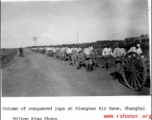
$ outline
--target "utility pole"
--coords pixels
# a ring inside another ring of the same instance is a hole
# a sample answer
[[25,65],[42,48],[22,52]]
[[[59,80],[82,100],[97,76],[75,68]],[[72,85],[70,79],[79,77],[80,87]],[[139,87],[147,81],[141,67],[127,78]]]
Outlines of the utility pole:
[[77,28],[77,45],[78,43],[78,26]]
[[37,37],[33,37],[33,41],[35,41],[35,47],[36,45]]

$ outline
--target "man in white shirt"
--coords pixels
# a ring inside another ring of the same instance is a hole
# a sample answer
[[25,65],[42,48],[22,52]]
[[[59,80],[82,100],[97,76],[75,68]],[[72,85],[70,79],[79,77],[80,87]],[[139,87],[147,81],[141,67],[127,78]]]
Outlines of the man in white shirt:
[[53,50],[53,57],[57,58],[56,57],[56,53],[57,49],[56,51],[57,47],[54,47]]
[[92,52],[90,48],[89,47],[88,45],[84,50],[84,52],[86,59],[85,63],[86,65],[86,71],[90,72],[92,69],[93,60],[92,59]]
[[110,70],[109,67],[110,62],[110,58],[108,57],[112,56],[112,50],[106,43],[104,50],[103,48],[102,54],[104,58],[104,66],[101,68],[106,68],[106,70]]
[[42,47],[39,47],[39,53],[43,52],[42,51]]
[[70,66],[72,62],[71,54],[72,56],[72,50],[70,46],[67,48],[67,53]]
[[48,51],[49,52],[49,56],[53,57],[53,47],[50,47]]
[[59,58],[60,60],[60,55],[61,47],[57,47],[56,50],[56,58]]
[[81,51],[83,50],[79,47],[77,47],[77,53],[83,52]]
[[48,55],[49,48],[47,47],[46,46],[45,51],[46,55]]
[[112,50],[107,44],[104,46],[107,46],[103,49],[102,54],[105,58],[106,57],[112,55]]
[[61,59],[66,61],[67,56],[65,55],[67,55],[66,52],[66,47],[64,47],[66,46],[62,47],[61,54]]
[[139,43],[136,43],[136,45],[130,48],[128,52],[129,53],[130,52],[134,52],[142,56],[142,58],[143,56],[144,58],[143,53],[142,51]]
[[87,56],[91,55],[91,49],[88,47],[87,46],[84,50],[85,55]]
[[71,47],[72,53],[76,51],[75,47],[73,46]]
[[[94,66],[98,67],[98,63],[96,58],[96,55],[94,51],[94,49],[93,46],[90,46],[90,49],[93,55],[93,64]],[[93,66],[92,66],[93,67]],[[93,69],[93,68],[92,68]]]
[[42,55],[46,54],[45,53],[45,47],[43,47],[42,50]]
[[120,42],[119,45],[114,49],[113,53],[113,57],[115,57],[115,59],[116,71],[114,73],[114,79],[118,78],[119,76],[120,74],[121,76],[121,71],[122,61],[121,57],[124,57],[126,54],[126,52],[124,48],[122,48],[122,44]]

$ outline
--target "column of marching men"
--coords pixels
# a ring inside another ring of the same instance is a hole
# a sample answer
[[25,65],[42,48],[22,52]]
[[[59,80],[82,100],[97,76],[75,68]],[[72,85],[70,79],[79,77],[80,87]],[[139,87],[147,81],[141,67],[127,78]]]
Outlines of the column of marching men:
[[[77,56],[81,58],[82,61],[83,59],[86,67],[86,71],[90,71],[89,72],[93,70],[93,64],[96,64],[98,67],[98,64],[95,58],[92,53],[93,53],[94,49],[92,46],[85,46],[85,48],[82,48],[78,46],[71,46],[73,47],[65,46],[60,47],[56,46],[51,46],[53,47],[35,47],[31,48],[32,51],[40,53],[43,55],[46,55],[52,57],[57,58],[61,60],[67,61],[68,60],[70,65],[73,64],[73,60],[76,59],[78,58],[74,56]],[[106,68],[106,70],[111,70],[109,69],[110,57],[116,58],[115,59],[115,63],[116,69],[114,73],[114,74],[118,76],[121,74],[121,70],[122,60],[120,57],[124,57],[126,54],[126,52],[124,48],[123,49],[121,44],[120,42],[116,48],[115,47],[112,53],[112,49],[106,44],[104,45],[105,47],[102,51],[102,55],[104,59],[103,68]],[[143,53],[142,51],[139,43],[137,43],[129,49],[127,53],[130,52],[134,52],[138,54],[142,57],[144,58]],[[114,77],[115,80],[115,75]]]
[[46,55],[52,57],[57,58],[61,60],[67,61],[68,60],[70,65],[72,64],[72,60],[74,59],[72,59],[74,55],[73,54],[77,55],[81,53],[85,58],[86,69],[87,71],[91,71],[92,67],[91,69],[93,63],[92,59],[91,54],[93,51],[93,47],[91,46],[87,46],[84,48],[82,48],[78,46],[73,46],[69,47],[65,46],[61,47],[55,46],[51,46],[53,47],[35,47],[31,48],[32,51],[40,53],[43,55]]

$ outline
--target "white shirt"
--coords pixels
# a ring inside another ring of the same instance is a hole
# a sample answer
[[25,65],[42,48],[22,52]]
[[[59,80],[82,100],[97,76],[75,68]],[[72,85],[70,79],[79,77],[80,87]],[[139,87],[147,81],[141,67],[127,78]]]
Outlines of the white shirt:
[[82,51],[83,50],[79,47],[78,49],[77,47],[77,51],[78,53]]
[[112,55],[112,49],[110,48],[104,48],[102,54],[104,56]]
[[85,47],[84,52],[86,55],[90,55],[91,53],[91,49],[90,48],[86,48]]
[[55,49],[54,47],[53,52],[56,52],[56,48]]
[[75,48],[71,48],[72,52],[76,51]]
[[70,48],[67,49],[67,54],[68,54],[72,53],[72,49]]
[[48,50],[49,52],[50,48],[46,48],[45,48],[47,52]]
[[131,47],[128,52],[129,53],[130,52],[134,52],[140,55],[141,54],[143,53],[140,47],[139,48],[133,47]]
[[122,56],[126,54],[126,52],[124,48],[117,48],[119,47],[115,48],[113,52],[113,56],[116,57]]
[[93,50],[93,47],[91,45],[90,49]]

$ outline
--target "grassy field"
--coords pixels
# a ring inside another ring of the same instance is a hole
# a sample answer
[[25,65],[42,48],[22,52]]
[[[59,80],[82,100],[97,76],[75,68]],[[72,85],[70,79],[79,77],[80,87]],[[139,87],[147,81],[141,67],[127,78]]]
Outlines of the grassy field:
[[9,65],[9,62],[14,58],[17,53],[17,49],[1,49],[1,56],[0,54],[1,60],[1,66],[0,66],[2,69],[8,65]]

